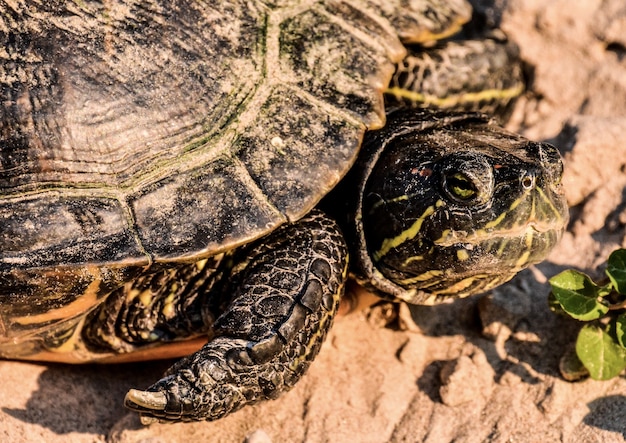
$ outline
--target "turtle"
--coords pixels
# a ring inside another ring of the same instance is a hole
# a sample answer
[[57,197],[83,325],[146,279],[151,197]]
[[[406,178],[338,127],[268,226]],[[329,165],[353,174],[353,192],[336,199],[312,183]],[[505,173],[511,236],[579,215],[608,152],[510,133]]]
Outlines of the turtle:
[[507,103],[520,91],[520,71],[510,60],[509,44],[490,38],[470,40],[455,37],[472,14],[465,0],[412,2],[383,0],[139,0],[83,1],[58,0],[53,2],[1,2],[0,131],[0,348],[1,358],[76,363],[126,361],[183,356],[161,379],[147,389],[129,389],[124,404],[148,421],[216,420],[248,404],[276,397],[300,380],[321,347],[350,279],[383,299],[421,304],[480,293],[506,281],[526,266],[542,261],[561,236],[569,217],[560,181],[564,167],[556,147],[511,133],[480,111],[490,102]]

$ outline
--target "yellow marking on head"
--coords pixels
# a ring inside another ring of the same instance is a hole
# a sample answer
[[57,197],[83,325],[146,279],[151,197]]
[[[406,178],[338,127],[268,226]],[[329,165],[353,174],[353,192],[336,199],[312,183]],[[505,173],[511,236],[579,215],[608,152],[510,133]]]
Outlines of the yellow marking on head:
[[470,256],[469,255],[468,251],[464,249],[458,249],[457,252],[457,259],[462,262],[468,260]]
[[525,244],[528,249],[531,249],[533,241],[534,232],[535,231],[531,228],[526,231],[525,240]]
[[436,278],[444,274],[444,272],[440,270],[431,270],[417,276],[402,280],[398,281],[397,283],[402,286],[411,284],[419,282],[425,282]]
[[443,98],[432,95],[428,95],[399,87],[388,88],[385,93],[414,102],[445,108],[451,107],[467,103],[479,102],[484,100],[503,99],[518,97],[523,91],[522,85],[510,88],[502,89],[487,89],[477,92],[471,92],[455,95],[451,95]]
[[524,244],[527,249],[518,259],[515,264],[515,267],[520,269],[527,264],[531,254],[532,245],[533,241],[534,231],[532,228],[528,228],[525,234],[524,239]]
[[444,243],[448,238],[451,232],[451,230],[450,229],[447,229],[443,230],[441,235],[439,239],[435,240],[434,243],[437,244]]
[[[395,202],[407,200],[409,199],[409,195],[404,194],[404,195],[399,196],[394,198],[390,200],[387,201],[389,202]],[[416,195],[414,194],[410,195],[412,196]]]
[[424,257],[422,256],[411,256],[404,261],[403,265],[405,266],[414,261],[420,261],[424,259]]
[[518,271],[514,270],[513,272],[505,273],[500,274],[485,284],[482,290],[485,291],[492,289],[499,286],[504,283],[510,280],[516,275]]
[[437,291],[437,294],[456,294],[472,286],[472,284],[476,281],[477,277],[468,277],[464,279],[457,282],[451,286],[441,290],[442,291]]
[[498,257],[502,257],[503,254],[505,249],[509,242],[509,239],[505,237],[503,237],[500,242],[500,244],[497,251],[497,255]]
[[489,275],[485,274],[478,274],[480,275],[471,276],[461,280],[446,288],[436,292],[438,295],[451,294],[455,295],[471,287],[474,283],[476,281],[484,280]]
[[420,230],[424,220],[435,212],[434,206],[429,206],[419,218],[408,228],[395,237],[386,239],[383,242],[380,249],[373,254],[374,261],[378,261],[392,249],[415,237]]
[[536,201],[533,197],[531,200],[531,206],[530,213],[528,217],[529,222],[530,221],[535,220],[536,216]]
[[524,202],[524,197],[521,197],[517,199],[510,205],[510,210],[512,211],[516,209],[523,200]]
[[389,200],[386,200],[382,199],[378,201],[373,204],[370,210],[370,213],[374,210],[378,208],[380,206],[384,204],[393,203],[401,201],[407,200],[411,197],[413,197],[417,194],[411,194],[409,195],[405,194],[400,196],[399,196]]
[[500,224],[505,218],[507,214],[506,210],[500,214],[497,218],[485,224],[485,229],[490,229],[494,228]]
[[442,207],[446,205],[445,201],[441,200],[437,200],[436,204],[435,202],[435,207],[438,208]]
[[554,205],[552,201],[546,195],[541,188],[537,186],[535,189],[536,189],[541,198],[548,206],[555,215],[557,220],[561,220],[562,218],[561,214]]
[[515,267],[520,268],[524,266],[527,262],[530,256],[530,251],[525,251],[519,258],[516,262],[515,265]]

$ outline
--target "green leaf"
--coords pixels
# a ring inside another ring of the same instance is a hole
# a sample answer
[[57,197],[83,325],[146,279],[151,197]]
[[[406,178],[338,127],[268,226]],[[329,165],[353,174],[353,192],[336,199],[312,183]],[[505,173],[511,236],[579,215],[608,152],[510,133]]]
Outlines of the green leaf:
[[617,344],[607,332],[596,324],[587,324],[580,330],[576,344],[576,352],[580,360],[589,371],[590,377],[597,380],[607,380],[616,376],[626,368],[626,350]]
[[552,287],[552,292],[565,311],[572,317],[578,320],[585,321],[589,321],[597,319],[605,315],[609,311],[608,307],[601,299],[602,295],[605,295],[606,288],[597,286],[586,274],[573,270],[567,270],[549,279]]
[[626,348],[626,313],[618,315],[615,321],[615,333],[618,343],[624,348]]
[[617,292],[621,294],[626,294],[626,249],[619,249],[610,254],[607,265],[606,273]]

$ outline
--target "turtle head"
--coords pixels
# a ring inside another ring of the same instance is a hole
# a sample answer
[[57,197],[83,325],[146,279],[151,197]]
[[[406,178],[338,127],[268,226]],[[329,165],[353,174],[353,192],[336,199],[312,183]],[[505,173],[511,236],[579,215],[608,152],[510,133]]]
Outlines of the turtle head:
[[490,289],[510,279],[523,268],[543,260],[562,235],[568,220],[568,210],[560,185],[563,168],[559,152],[549,144],[531,142],[487,122],[463,122],[429,130],[402,131],[385,142],[364,183],[360,213],[366,252],[371,266],[370,283],[410,302],[422,302],[426,299],[470,295]]

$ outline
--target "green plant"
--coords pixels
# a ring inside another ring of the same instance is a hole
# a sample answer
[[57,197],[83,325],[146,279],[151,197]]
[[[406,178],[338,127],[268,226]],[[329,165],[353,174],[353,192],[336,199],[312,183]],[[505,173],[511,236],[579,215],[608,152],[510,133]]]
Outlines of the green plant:
[[[550,279],[552,290],[549,304],[554,311],[566,314],[585,323],[579,332],[576,342],[576,355],[593,380],[606,380],[619,375],[626,367],[626,249],[620,249],[613,252],[608,259],[606,273],[609,280],[605,283],[596,283],[586,274],[573,270],[567,270]],[[564,374],[565,378],[572,379],[577,377]]]

